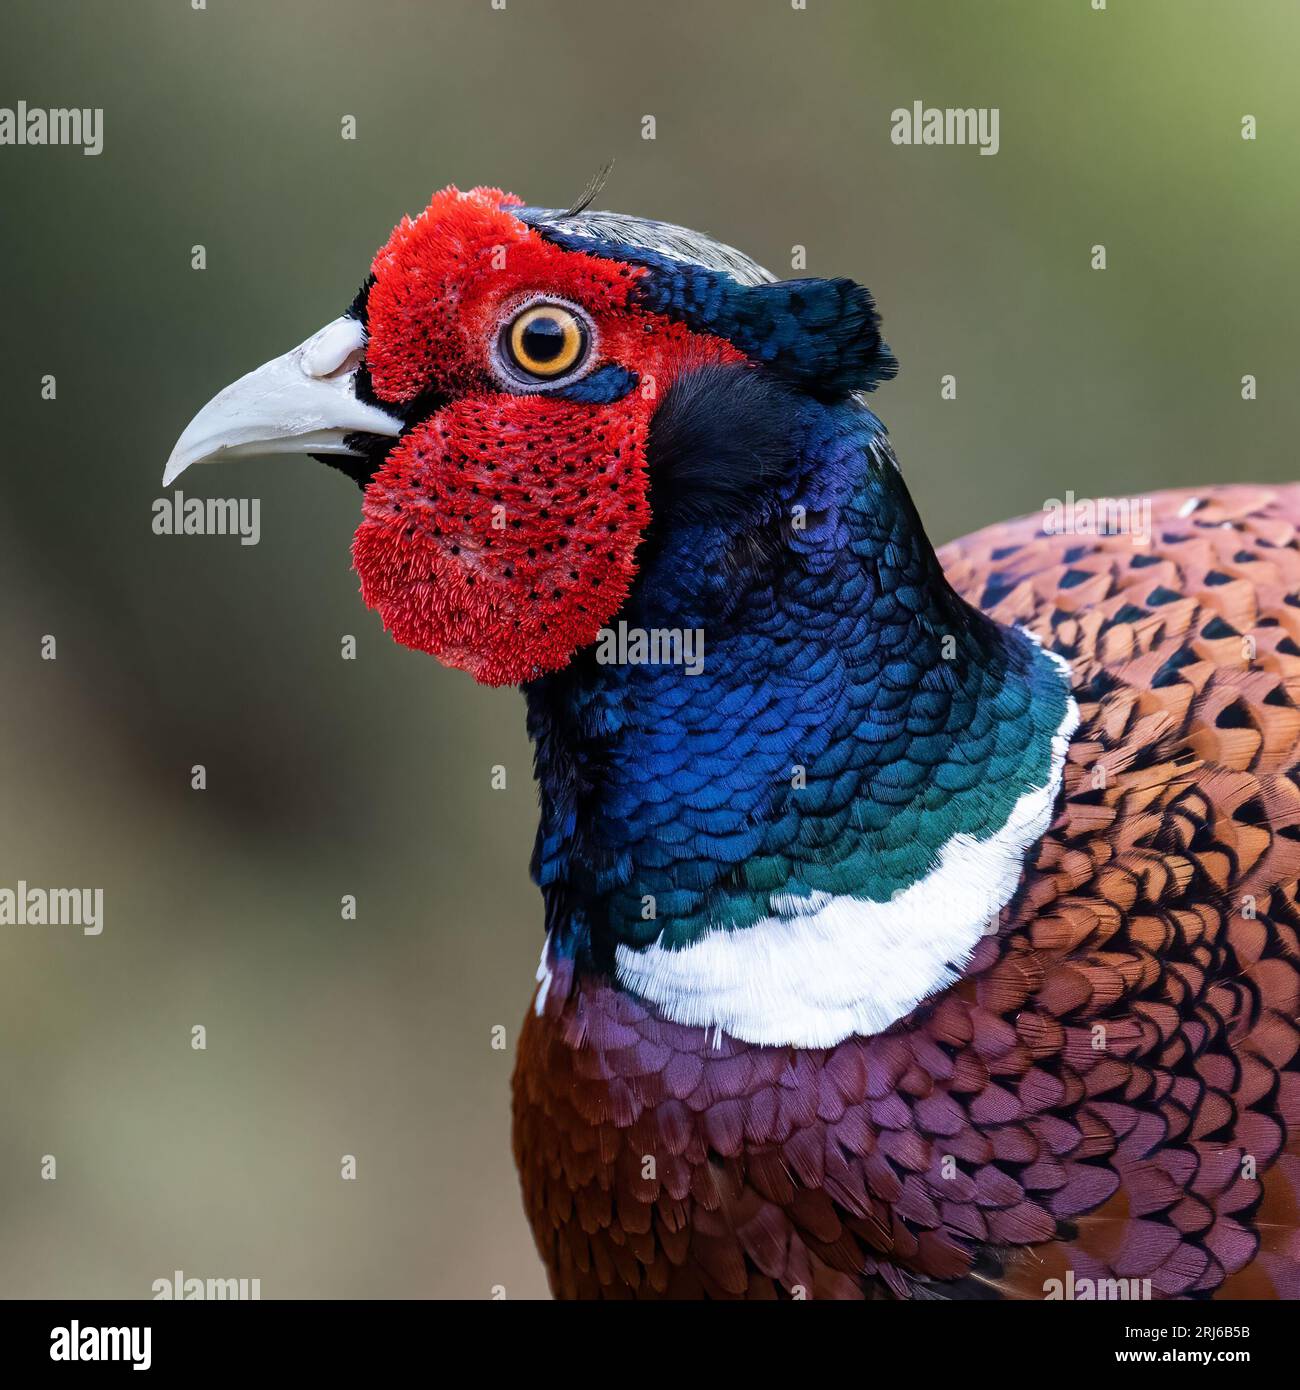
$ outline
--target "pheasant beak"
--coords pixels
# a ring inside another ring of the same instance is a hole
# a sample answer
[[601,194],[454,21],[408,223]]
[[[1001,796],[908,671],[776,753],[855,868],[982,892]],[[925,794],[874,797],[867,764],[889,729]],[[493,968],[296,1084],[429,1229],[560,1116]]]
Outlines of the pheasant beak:
[[361,454],[359,436],[398,436],[404,423],[376,406],[357,398],[356,377],[364,359],[365,327],[356,319],[344,317],[336,319],[297,347],[240,378],[209,401],[187,426],[173,449],[163,474],[163,486],[171,484],[192,464],[228,457],[268,453]]

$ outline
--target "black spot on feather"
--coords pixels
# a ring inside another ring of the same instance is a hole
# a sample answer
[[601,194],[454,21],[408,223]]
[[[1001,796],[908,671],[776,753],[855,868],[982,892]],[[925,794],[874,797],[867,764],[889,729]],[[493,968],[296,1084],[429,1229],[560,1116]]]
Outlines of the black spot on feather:
[[1013,591],[1019,582],[1019,578],[1016,574],[1000,573],[990,574],[980,598],[978,606],[984,609],[995,607],[1007,594]]
[[1110,673],[1099,667],[1090,678],[1077,686],[1074,691],[1076,700],[1082,703],[1090,703],[1099,702],[1120,684],[1118,679]]
[[1151,681],[1154,688],[1163,688],[1177,683],[1182,679],[1178,674],[1181,669],[1196,662],[1198,658],[1189,648],[1183,647],[1164,663]]
[[1130,603],[1126,603],[1116,613],[1107,626],[1129,624],[1136,623],[1147,616],[1147,611]]
[[1244,702],[1239,699],[1225,706],[1220,712],[1215,721],[1216,727],[1223,728],[1250,728],[1254,726]]
[[1242,824],[1264,827],[1268,826],[1268,818],[1265,806],[1260,797],[1253,797],[1240,805],[1233,814],[1233,819]]

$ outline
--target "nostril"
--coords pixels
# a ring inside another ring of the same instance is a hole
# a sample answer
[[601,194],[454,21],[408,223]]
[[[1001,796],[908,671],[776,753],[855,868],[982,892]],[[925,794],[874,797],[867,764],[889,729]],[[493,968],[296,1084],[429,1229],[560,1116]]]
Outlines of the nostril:
[[365,327],[356,319],[342,318],[330,324],[314,337],[304,348],[301,363],[304,374],[316,378],[327,378],[345,370],[349,374],[359,366],[364,354]]
[[348,355],[339,366],[332,371],[325,374],[322,379],[350,378],[365,361],[364,349],[357,349]]

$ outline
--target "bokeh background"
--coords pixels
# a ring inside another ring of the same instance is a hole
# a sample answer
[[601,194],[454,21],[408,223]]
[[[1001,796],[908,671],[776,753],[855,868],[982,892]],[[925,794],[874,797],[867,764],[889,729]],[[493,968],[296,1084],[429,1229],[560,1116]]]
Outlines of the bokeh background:
[[[617,166],[598,204],[702,227],[788,274],[792,245],[807,246],[808,273],[851,275],[874,288],[903,372],[876,397],[936,542],[1064,495],[1117,495],[1203,481],[1294,479],[1300,410],[1296,257],[1300,186],[1299,5],[1285,0],[991,0],[810,0],[802,12],[785,0],[426,0],[131,0],[7,0],[0,21],[0,105],[104,107],[105,152],[0,147],[0,882],[104,888],[106,929],[95,939],[63,927],[0,927],[0,1295],[145,1297],[170,1272],[261,1278],[263,1296],[535,1297],[546,1289],[519,1207],[509,1146],[508,1075],[541,941],[540,902],[526,875],[535,807],[520,700],[392,645],[359,600],[347,553],[359,497],[350,481],[307,460],[243,461],[185,476],[185,492],[262,499],[262,542],[154,536],[150,523],[164,458],[190,415],[224,383],[299,341],[345,307],[393,222],[447,182],[499,184],[539,204],[566,205],[610,156]],[[891,145],[890,110],[915,102],[1001,109],[1001,153]],[[1240,400],[1242,374],[1258,376],[1259,400]],[[207,765],[208,790],[190,790],[191,764]],[[940,401],[942,374],[957,376],[958,400]],[[1107,245],[1108,270],[1089,269],[1093,244]],[[345,1153],[357,1155],[358,1181],[339,1179]],[[57,1156],[57,1181],[41,1180],[41,1155]],[[507,766],[508,790],[491,790],[492,765]],[[57,661],[39,659],[43,635],[57,637]]]

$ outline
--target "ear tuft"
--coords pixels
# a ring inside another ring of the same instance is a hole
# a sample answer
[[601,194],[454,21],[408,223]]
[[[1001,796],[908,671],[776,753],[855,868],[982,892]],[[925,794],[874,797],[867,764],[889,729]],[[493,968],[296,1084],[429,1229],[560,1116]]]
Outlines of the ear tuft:
[[731,330],[720,328],[738,348],[814,396],[828,400],[857,391],[869,391],[897,374],[898,363],[880,334],[880,318],[869,290],[853,281],[843,277],[831,279],[812,278],[748,287],[734,297],[736,322]]
[[898,363],[880,334],[880,320],[870,291],[848,278],[814,278],[746,285],[727,274],[693,266],[650,264],[636,294],[654,311],[685,321],[692,327],[727,338],[738,349],[805,392],[823,400],[835,400],[856,391],[869,391],[897,374]]

